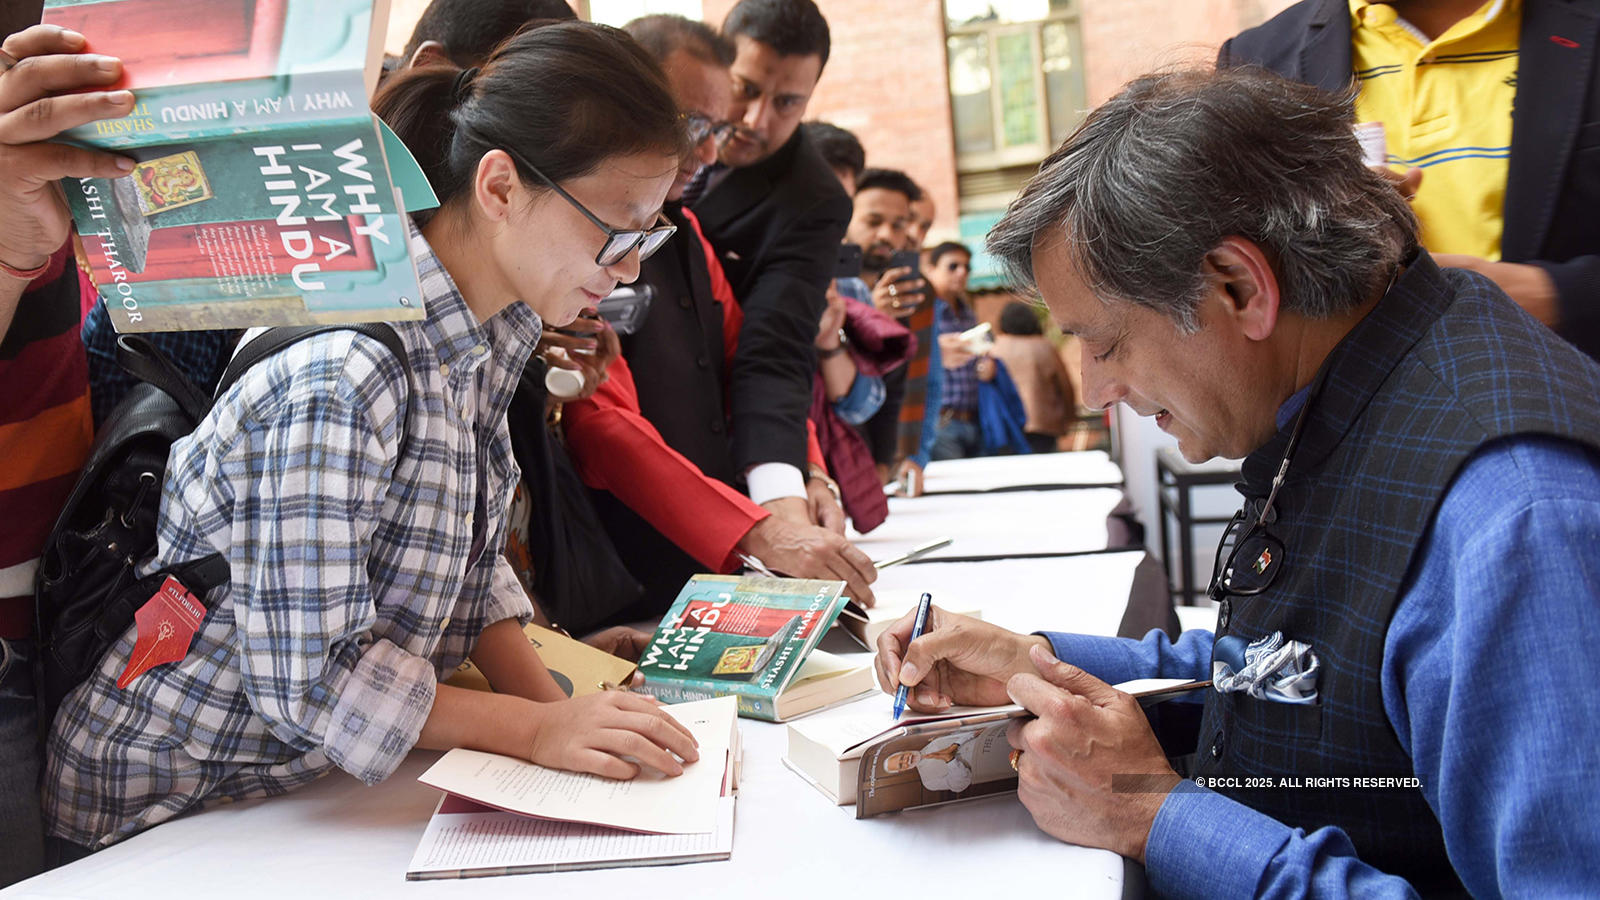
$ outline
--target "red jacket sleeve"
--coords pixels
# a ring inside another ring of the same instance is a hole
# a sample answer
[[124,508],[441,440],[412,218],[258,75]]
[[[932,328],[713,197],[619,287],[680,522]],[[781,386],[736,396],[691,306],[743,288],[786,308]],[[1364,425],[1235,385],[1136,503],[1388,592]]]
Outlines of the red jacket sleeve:
[[736,545],[768,512],[735,489],[702,473],[693,463],[669,447],[652,424],[640,412],[635,383],[625,359],[618,359],[608,369],[609,378],[591,398],[565,405],[563,414],[567,443],[579,475],[589,487],[607,490],[696,560],[714,571],[731,572],[737,564]]

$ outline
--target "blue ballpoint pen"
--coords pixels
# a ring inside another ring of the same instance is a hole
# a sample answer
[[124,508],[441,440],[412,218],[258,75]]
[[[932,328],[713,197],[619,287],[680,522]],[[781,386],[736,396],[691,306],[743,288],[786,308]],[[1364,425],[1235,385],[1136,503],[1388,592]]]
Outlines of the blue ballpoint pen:
[[[914,622],[908,645],[922,635],[925,629],[932,601],[931,593],[925,592],[920,597]],[[897,689],[894,703],[893,718],[897,720],[903,714],[907,699],[908,687],[902,683]]]

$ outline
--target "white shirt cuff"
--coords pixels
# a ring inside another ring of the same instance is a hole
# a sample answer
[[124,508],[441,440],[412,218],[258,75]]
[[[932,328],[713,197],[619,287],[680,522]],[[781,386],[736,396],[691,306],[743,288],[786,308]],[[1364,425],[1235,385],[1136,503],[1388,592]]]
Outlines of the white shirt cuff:
[[778,462],[769,462],[752,466],[746,473],[749,498],[758,505],[774,500],[790,497],[806,498],[805,479],[800,470],[789,464]]

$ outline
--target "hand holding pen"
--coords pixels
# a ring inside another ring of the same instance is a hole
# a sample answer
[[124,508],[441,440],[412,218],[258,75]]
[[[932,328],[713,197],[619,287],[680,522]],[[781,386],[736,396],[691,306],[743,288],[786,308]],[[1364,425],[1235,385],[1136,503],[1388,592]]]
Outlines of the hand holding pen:
[[[908,642],[908,646],[918,638],[922,636],[926,626],[932,602],[931,593],[923,592],[920,597],[916,611],[912,630]],[[898,719],[903,713],[906,705],[908,686],[902,681],[896,691],[893,710],[893,718]]]

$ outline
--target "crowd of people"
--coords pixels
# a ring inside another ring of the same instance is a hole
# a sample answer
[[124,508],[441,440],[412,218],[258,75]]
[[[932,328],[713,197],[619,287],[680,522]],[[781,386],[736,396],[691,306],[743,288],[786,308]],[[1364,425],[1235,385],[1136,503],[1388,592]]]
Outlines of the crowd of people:
[[[1600,571],[1600,377],[1592,297],[1600,282],[1600,166],[1592,158],[1600,83],[1568,51],[1600,40],[1597,20],[1554,0],[1308,0],[1225,45],[1216,66],[1133,79],[1050,155],[988,238],[988,249],[1083,349],[1075,383],[1033,303],[1007,304],[992,334],[968,292],[972,247],[926,241],[937,214],[930,194],[902,171],[876,166],[855,135],[805,114],[829,61],[830,27],[813,0],[739,0],[719,25],[654,14],[617,29],[580,21],[562,0],[433,0],[371,104],[413,152],[440,200],[409,232],[426,318],[394,325],[396,346],[349,328],[314,334],[246,369],[168,456],[149,574],[215,553],[228,563],[186,656],[127,679],[134,629],[40,722],[34,679],[34,574],[47,536],[103,424],[137,381],[118,366],[112,325],[75,256],[58,178],[122,177],[132,161],[51,140],[65,129],[131,112],[120,61],[91,53],[93,34],[0,21],[0,155],[0,885],[79,858],[209,802],[282,793],[336,770],[382,782],[413,749],[476,748],[608,777],[679,773],[698,756],[691,736],[653,701],[627,690],[568,699],[521,631],[534,618],[629,657],[689,575],[757,562],[788,575],[842,580],[868,606],[877,569],[848,538],[886,519],[886,486],[915,495],[930,460],[1056,450],[1088,409],[1124,403],[1174,436],[1187,458],[1242,457],[1245,506],[1228,529],[1211,588],[1218,628],[1134,641],[1040,632],[1025,636],[936,609],[920,640],[905,619],[878,640],[881,686],[910,685],[913,709],[1020,702],[1035,715],[1010,728],[1022,801],[1047,833],[1142,861],[1160,894],[1587,893],[1599,835],[1582,786],[1600,772],[1600,728],[1584,710]],[[1214,679],[1183,738],[1107,683],[1152,676]],[[252,331],[155,334],[151,342],[208,395]],[[1393,168],[1364,161],[1354,124],[1436,121],[1417,138],[1391,124]],[[469,657],[495,688],[491,694],[443,683]],[[1373,792],[1335,786],[1348,777],[1411,776],[1416,785]],[[601,313],[620,284],[640,315],[618,326]],[[1246,780],[1319,777],[1328,789],[1256,790]],[[1168,757],[1194,754],[1184,781]],[[1395,88],[1397,73],[1432,89]]]

